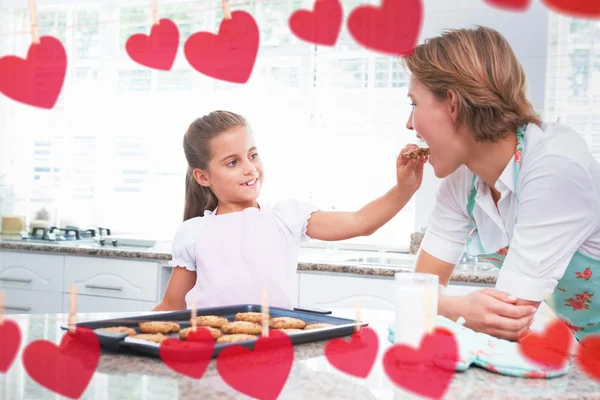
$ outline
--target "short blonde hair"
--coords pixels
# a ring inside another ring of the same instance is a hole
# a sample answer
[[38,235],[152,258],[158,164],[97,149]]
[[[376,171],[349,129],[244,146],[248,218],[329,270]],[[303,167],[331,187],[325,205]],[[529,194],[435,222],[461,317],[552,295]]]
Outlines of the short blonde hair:
[[478,26],[474,29],[456,29],[444,31],[440,36],[428,39],[404,59],[404,64],[417,79],[440,99],[446,99],[448,89],[456,92],[458,102],[457,107],[458,112],[457,125],[460,127],[466,124],[471,130],[477,141],[493,141],[506,137],[508,133],[516,131],[517,127],[531,123],[541,125],[541,121],[526,96],[526,77],[522,67],[506,39],[497,31],[489,28]]

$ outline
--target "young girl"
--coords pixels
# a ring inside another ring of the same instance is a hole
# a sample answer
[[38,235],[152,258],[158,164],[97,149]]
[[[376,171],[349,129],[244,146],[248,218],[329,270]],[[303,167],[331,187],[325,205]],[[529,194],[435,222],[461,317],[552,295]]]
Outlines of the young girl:
[[184,136],[183,147],[188,164],[184,220],[173,241],[171,263],[174,268],[163,300],[154,310],[177,310],[191,308],[194,300],[197,307],[221,306],[235,304],[260,304],[263,288],[268,291],[270,305],[292,309],[299,244],[310,238],[329,241],[334,241],[372,234],[400,211],[420,186],[425,158],[407,160],[399,156],[397,163],[397,184],[383,196],[371,202],[356,212],[323,212],[306,202],[292,200],[282,201],[270,207],[257,201],[264,179],[264,169],[251,131],[244,117],[231,112],[215,111],[194,121]]

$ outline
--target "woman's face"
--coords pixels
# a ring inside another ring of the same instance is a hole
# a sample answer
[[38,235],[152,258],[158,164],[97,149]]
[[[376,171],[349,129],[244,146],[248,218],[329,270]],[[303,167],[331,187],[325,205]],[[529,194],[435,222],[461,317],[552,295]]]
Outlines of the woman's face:
[[464,150],[459,134],[455,126],[455,106],[454,95],[450,92],[448,97],[442,100],[438,98],[414,76],[410,79],[409,94],[413,108],[406,125],[407,129],[416,131],[417,137],[426,141],[430,149],[429,163],[433,166],[435,174],[438,178],[445,178],[459,168],[462,164],[462,157]]

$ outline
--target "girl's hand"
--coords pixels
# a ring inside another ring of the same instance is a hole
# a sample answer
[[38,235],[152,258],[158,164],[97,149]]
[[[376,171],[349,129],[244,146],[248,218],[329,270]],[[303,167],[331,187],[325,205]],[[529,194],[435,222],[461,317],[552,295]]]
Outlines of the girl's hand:
[[419,188],[422,182],[424,165],[428,158],[429,157],[425,156],[409,159],[402,157],[402,153],[408,150],[419,147],[414,144],[410,144],[403,148],[398,156],[396,164],[397,174],[397,186],[403,191],[415,193]]

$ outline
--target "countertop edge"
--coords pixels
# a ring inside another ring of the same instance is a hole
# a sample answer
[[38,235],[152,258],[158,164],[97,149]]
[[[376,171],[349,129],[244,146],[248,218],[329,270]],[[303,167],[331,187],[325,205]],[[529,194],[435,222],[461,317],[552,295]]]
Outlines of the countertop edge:
[[[27,243],[0,241],[0,249],[26,252],[62,255],[102,257],[166,262],[171,261],[171,254],[156,250],[148,249],[142,250],[115,248],[72,247],[61,245],[34,243]],[[339,262],[331,262],[327,263],[302,260],[298,263],[297,271],[302,272],[318,272],[355,275],[388,278],[393,278],[396,273],[407,273],[412,271],[408,268],[395,268],[383,266],[352,264],[346,264]],[[497,272],[465,272],[461,271],[452,273],[450,281],[456,283],[464,283],[488,285],[496,284]]]

